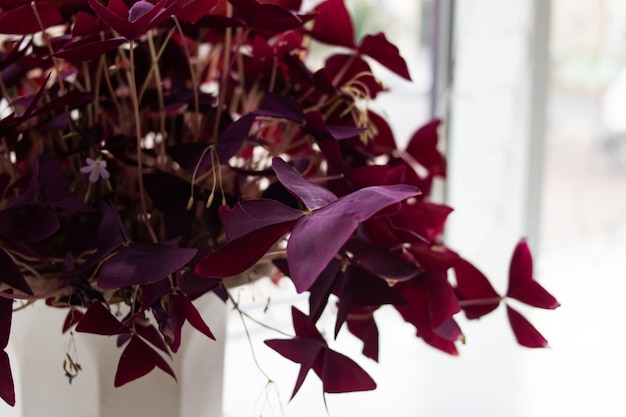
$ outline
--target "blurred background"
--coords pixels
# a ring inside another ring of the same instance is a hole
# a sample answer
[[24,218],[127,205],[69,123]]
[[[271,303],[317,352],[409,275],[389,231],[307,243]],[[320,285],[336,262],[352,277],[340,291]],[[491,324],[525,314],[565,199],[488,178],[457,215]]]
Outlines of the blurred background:
[[[410,84],[382,70],[378,72],[390,90],[374,108],[390,117],[398,143],[405,143],[416,128],[436,116],[445,120],[445,146],[449,162],[448,183],[441,189],[441,199],[454,207],[446,234],[446,243],[459,251],[487,274],[501,293],[506,289],[509,257],[520,236],[527,236],[535,257],[535,276],[563,305],[554,312],[522,310],[551,343],[548,350],[529,350],[516,345],[503,309],[474,323],[459,318],[468,340],[459,357],[449,357],[424,345],[393,311],[386,310],[377,315],[381,336],[381,364],[360,361],[380,386],[374,392],[326,396],[329,416],[488,416],[626,416],[626,360],[622,352],[625,340],[622,301],[625,293],[626,254],[626,1],[616,0],[348,0],[359,34],[383,31],[399,47],[409,66],[414,82]],[[236,312],[230,315],[226,349],[225,416],[327,416],[321,397],[321,383],[311,374],[296,398],[289,401],[299,368],[263,346],[262,340],[278,336],[250,322],[246,330]],[[277,290],[264,281],[237,293],[252,314],[279,327],[290,323],[286,291]],[[338,343],[341,351],[355,358],[361,346],[346,334]],[[333,322],[322,318],[320,326],[332,328]],[[268,373],[274,383],[269,384],[257,366]]]

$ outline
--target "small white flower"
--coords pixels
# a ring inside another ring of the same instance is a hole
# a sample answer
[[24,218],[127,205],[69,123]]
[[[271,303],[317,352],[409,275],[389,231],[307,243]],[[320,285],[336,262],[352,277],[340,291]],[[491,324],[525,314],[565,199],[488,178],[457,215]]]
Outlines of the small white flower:
[[93,183],[97,182],[99,178],[106,180],[110,177],[110,173],[106,170],[107,162],[98,158],[95,160],[91,158],[86,158],[87,165],[80,168],[80,172],[85,174],[89,173],[89,182]]

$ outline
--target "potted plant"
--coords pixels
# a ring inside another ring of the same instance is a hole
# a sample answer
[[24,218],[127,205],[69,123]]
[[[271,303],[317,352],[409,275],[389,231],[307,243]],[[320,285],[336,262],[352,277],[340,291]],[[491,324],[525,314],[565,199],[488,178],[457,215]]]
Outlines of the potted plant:
[[[239,310],[229,288],[266,276],[293,281],[294,292],[309,294],[309,311],[292,310],[293,336],[266,340],[266,346],[302,366],[291,395],[296,395],[310,369],[322,380],[324,393],[374,390],[375,382],[353,360],[331,348],[315,325],[327,305],[336,306],[335,334],[348,331],[363,341],[363,355],[378,360],[377,310],[387,304],[416,329],[418,337],[435,348],[454,355],[464,336],[454,317],[463,312],[468,319],[478,319],[504,304],[516,341],[527,347],[545,347],[548,341],[506,301],[509,297],[539,308],[555,309],[559,303],[533,279],[531,254],[524,239],[513,249],[507,293],[499,294],[477,268],[443,243],[442,232],[451,208],[429,199],[433,179],[445,179],[446,163],[438,147],[439,120],[434,120],[417,129],[405,149],[399,149],[384,117],[371,110],[368,104],[387,91],[370,69],[374,60],[402,78],[411,79],[404,59],[383,33],[367,35],[357,44],[344,0],[323,0],[307,11],[300,0],[244,0],[62,1],[0,0],[0,91],[4,106],[0,121],[0,268],[0,340],[6,349],[13,310],[42,299],[51,308],[67,310],[64,329],[115,337],[121,353],[113,385],[122,386],[157,368],[174,376],[169,357],[181,347],[181,328],[186,321],[209,338],[215,337],[192,301],[212,291]],[[0,396],[10,405],[16,401],[8,355],[3,351],[0,367]],[[336,47],[317,70],[306,62],[311,39]],[[81,367],[68,355],[64,366],[70,381]]]

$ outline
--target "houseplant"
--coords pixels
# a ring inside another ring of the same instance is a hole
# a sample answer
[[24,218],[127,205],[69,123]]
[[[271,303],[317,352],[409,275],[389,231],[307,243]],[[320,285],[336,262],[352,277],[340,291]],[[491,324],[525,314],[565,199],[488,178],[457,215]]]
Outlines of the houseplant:
[[[294,337],[266,340],[268,347],[302,366],[292,394],[296,394],[311,368],[322,380],[325,393],[375,389],[375,382],[353,361],[331,348],[314,324],[328,305],[336,305],[336,333],[347,330],[363,341],[363,355],[378,359],[378,335],[374,315],[381,306],[391,304],[427,344],[453,355],[464,335],[453,317],[462,310],[469,320],[482,317],[510,298],[541,308],[556,308],[559,303],[533,279],[531,254],[523,239],[513,251],[507,294],[499,295],[480,271],[442,242],[441,236],[450,208],[428,199],[434,178],[445,178],[445,161],[438,149],[438,120],[417,129],[406,149],[398,149],[386,120],[367,107],[385,88],[373,74],[369,62],[376,61],[401,77],[411,78],[399,52],[382,33],[366,36],[357,44],[343,0],[327,0],[306,11],[299,0],[170,0],[126,2],[122,1],[0,1],[0,32],[5,33],[0,61],[2,95],[9,107],[0,120],[3,156],[0,177],[0,257],[4,273],[0,295],[2,348],[7,346],[15,300],[45,300],[50,307],[67,309],[65,329],[116,337],[121,351],[114,384],[119,387],[157,368],[173,375],[167,356],[180,348],[182,324],[186,321],[210,338],[213,334],[191,302],[211,290],[239,309],[228,288],[264,275],[291,280],[297,293],[309,292],[309,313],[293,308]],[[506,304],[509,320],[520,345],[543,348],[548,343],[522,315]],[[337,47],[319,69],[308,68],[306,59],[311,38]],[[0,395],[9,404],[16,402],[8,358],[3,351]],[[64,365],[70,380],[81,368],[70,356]]]

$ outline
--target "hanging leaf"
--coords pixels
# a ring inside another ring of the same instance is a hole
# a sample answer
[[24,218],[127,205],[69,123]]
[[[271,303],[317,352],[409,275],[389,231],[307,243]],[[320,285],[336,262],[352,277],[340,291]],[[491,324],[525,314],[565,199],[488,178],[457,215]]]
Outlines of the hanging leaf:
[[507,313],[508,319],[517,341],[520,345],[531,348],[544,348],[548,346],[548,342],[527,319],[514,309],[507,305]]
[[507,296],[536,307],[548,309],[554,309],[560,306],[559,302],[533,278],[533,272],[532,257],[526,240],[521,240],[517,245],[511,260],[509,274],[509,286],[506,294]]

